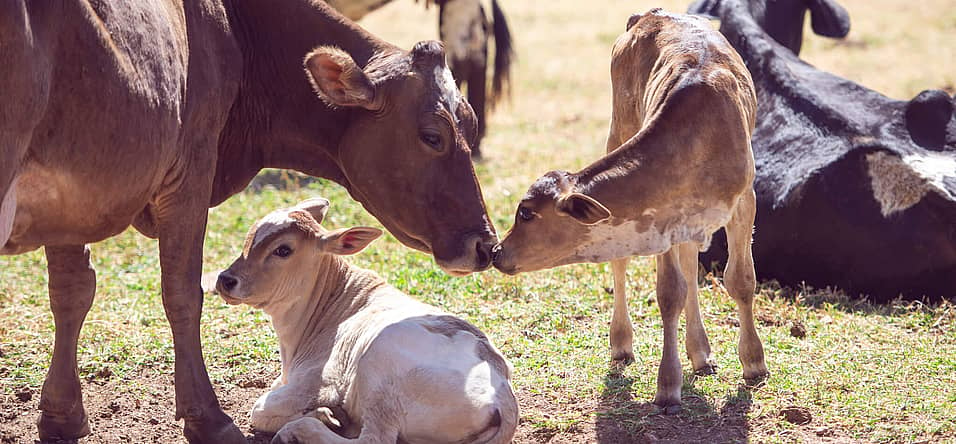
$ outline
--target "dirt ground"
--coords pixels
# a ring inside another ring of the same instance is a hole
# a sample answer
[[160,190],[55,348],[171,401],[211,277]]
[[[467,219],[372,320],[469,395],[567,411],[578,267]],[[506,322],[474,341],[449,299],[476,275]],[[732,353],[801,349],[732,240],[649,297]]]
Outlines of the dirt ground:
[[[702,415],[665,416],[656,414],[657,408],[645,400],[622,399],[621,396],[579,400],[551,399],[546,395],[534,394],[528,388],[517,392],[522,420],[515,438],[516,443],[582,444],[587,443],[616,444],[654,442],[748,442],[747,403],[739,403],[726,410]],[[84,399],[92,431],[90,436],[79,441],[84,444],[127,443],[183,443],[181,423],[174,420],[172,372],[157,372],[124,379],[113,377],[106,372],[92,379],[83,381]],[[39,394],[25,389],[0,400],[0,444],[36,443],[35,419],[38,413]],[[246,434],[251,444],[269,443],[271,435],[253,433],[248,423],[247,414],[257,397],[264,393],[275,375],[264,375],[256,378],[215,384],[224,409]],[[580,410],[584,419],[574,424],[551,428],[533,426],[527,417],[546,418],[556,407]],[[793,437],[803,442],[851,442],[833,434],[797,427]],[[643,421],[629,433],[627,419],[614,416],[614,411],[624,407],[633,413],[635,407],[644,414],[636,416]],[[685,409],[696,411],[707,407],[685,402]]]

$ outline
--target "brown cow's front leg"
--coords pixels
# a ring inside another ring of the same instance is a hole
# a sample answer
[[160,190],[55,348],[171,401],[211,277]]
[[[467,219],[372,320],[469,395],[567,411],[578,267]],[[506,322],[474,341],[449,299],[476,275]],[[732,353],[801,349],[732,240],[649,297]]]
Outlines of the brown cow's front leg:
[[657,256],[657,298],[663,322],[663,346],[661,363],[659,367],[657,392],[654,403],[663,409],[668,414],[680,412],[682,376],[678,344],[680,335],[678,331],[680,316],[685,304],[687,286],[681,271],[678,254],[678,247],[675,246],[665,253]]
[[203,359],[200,338],[200,322],[203,296],[200,284],[201,278],[201,258],[206,218],[205,202],[195,198],[197,193],[190,197],[187,191],[178,190],[175,194],[184,200],[192,198],[189,204],[179,202],[159,208],[159,244],[162,273],[162,293],[164,308],[173,333],[175,357],[175,375],[176,419],[185,418],[184,434],[190,443],[246,443],[245,437],[222,410],[211,385]]
[[609,336],[612,355],[612,360],[627,363],[633,362],[634,358],[632,345],[633,335],[633,328],[629,317],[626,292],[626,271],[629,258],[624,258],[611,261],[614,284],[613,291],[614,303]]
[[76,365],[78,336],[85,318],[92,305],[96,284],[95,272],[90,261],[89,247],[81,246],[45,247],[48,263],[50,304],[55,324],[55,341],[51,365],[42,388],[39,406],[41,413],[37,423],[40,440],[72,440],[88,435],[90,431],[87,416],[83,407],[81,388]]
[[715,363],[711,357],[711,350],[705,329],[702,322],[699,305],[697,276],[698,270],[698,245],[686,242],[678,247],[682,274],[687,285],[687,296],[684,309],[686,321],[686,350],[697,375],[709,375],[715,373]]

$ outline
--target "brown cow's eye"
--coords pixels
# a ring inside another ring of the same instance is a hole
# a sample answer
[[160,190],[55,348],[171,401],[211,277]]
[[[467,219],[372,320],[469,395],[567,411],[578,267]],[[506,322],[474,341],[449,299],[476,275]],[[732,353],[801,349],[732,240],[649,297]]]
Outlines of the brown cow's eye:
[[276,248],[273,252],[274,255],[282,258],[287,257],[292,254],[292,249],[289,247],[285,245],[280,245],[280,246]]
[[526,207],[520,207],[517,214],[520,220],[525,221],[531,221],[534,217],[534,212]]
[[433,149],[437,150],[441,150],[441,138],[438,134],[430,132],[422,132],[420,135],[420,139],[427,145]]

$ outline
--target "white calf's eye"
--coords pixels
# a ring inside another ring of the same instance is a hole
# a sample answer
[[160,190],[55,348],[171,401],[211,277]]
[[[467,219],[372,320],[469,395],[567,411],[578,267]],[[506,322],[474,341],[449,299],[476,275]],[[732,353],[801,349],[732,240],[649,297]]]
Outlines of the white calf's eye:
[[273,251],[273,255],[280,257],[285,257],[289,256],[292,252],[291,248],[285,245],[281,245]]

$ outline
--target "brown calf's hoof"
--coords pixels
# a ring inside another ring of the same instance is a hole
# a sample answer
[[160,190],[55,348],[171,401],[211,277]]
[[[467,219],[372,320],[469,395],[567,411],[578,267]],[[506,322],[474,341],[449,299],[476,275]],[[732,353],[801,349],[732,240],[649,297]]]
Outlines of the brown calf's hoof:
[[190,444],[243,444],[247,443],[245,436],[225,413],[219,411],[212,415],[204,421],[186,420],[183,431],[185,437]]
[[634,362],[635,358],[632,352],[622,352],[624,351],[614,352],[612,350],[612,364],[619,365],[628,365]]
[[42,413],[38,419],[37,423],[39,438],[41,442],[70,442],[86,436],[90,434],[90,429],[88,419],[84,410],[80,407],[79,412],[74,412],[67,415],[57,415]]
[[680,413],[682,410],[682,406],[679,404],[671,404],[671,405],[660,407],[661,411],[664,415],[674,415]]
[[767,380],[769,376],[769,372],[763,371],[749,375],[745,373],[744,376],[745,384],[750,387],[756,387],[762,385]]

